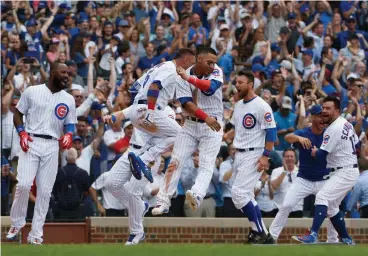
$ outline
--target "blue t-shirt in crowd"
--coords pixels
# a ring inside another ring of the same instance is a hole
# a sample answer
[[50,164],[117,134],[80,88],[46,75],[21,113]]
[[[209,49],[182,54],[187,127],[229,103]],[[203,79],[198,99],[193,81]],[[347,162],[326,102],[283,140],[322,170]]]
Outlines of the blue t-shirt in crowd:
[[339,96],[335,94],[337,94],[337,90],[336,89],[333,85],[329,84],[328,85],[324,85],[322,86],[322,90],[329,96]]
[[[11,50],[6,53],[6,58],[9,58],[10,60],[10,65],[13,66],[15,65],[17,61],[21,58],[20,53]],[[9,71],[10,73],[10,70]]]
[[218,64],[222,69],[225,76],[225,80],[227,83],[230,79],[230,76],[231,74],[234,70],[234,60],[231,54],[227,53],[220,57]]
[[[290,113],[286,116],[285,117],[281,115],[280,111],[277,111],[274,115],[275,121],[277,125],[277,131],[290,128],[291,127],[295,127],[295,124],[297,116],[296,114],[290,111]],[[279,143],[276,147],[275,145],[275,150],[282,151],[283,151],[291,146],[284,138],[285,137],[285,133],[284,135],[278,135]]]
[[75,55],[74,59],[77,64],[78,70],[78,75],[82,77],[83,78],[87,78],[88,74],[88,66],[84,61],[84,60],[86,57],[79,52],[78,51]]
[[[326,168],[327,162],[326,157],[322,159],[320,158],[316,158],[311,156],[311,149],[304,149],[300,143],[293,143],[295,148],[299,149],[299,159],[300,165],[299,163],[298,177],[311,181],[320,181],[326,179],[328,174],[330,170]],[[323,141],[323,133],[319,135],[313,134],[311,126],[303,129],[295,131],[294,134],[302,137],[307,138],[312,142],[312,147],[316,146],[318,148],[320,147]]]
[[147,56],[143,56],[145,57],[140,58],[138,63],[138,67],[143,70],[148,69],[149,69],[160,62],[161,57],[159,56],[152,57],[150,60]]
[[[319,13],[320,15],[319,20],[323,23],[324,27],[324,31],[326,32],[328,24],[331,22],[332,22],[332,15],[326,11]],[[314,15],[318,14],[317,10]]]

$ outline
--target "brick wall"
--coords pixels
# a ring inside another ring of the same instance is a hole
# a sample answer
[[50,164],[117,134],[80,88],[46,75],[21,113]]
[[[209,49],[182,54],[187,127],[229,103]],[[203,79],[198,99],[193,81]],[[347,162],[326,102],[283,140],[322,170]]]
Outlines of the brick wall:
[[[243,243],[247,240],[248,228],[225,228],[203,227],[145,227],[146,237],[145,242],[148,243]],[[124,243],[128,237],[128,228],[124,227],[91,227],[91,243]],[[279,238],[278,243],[290,243],[292,235],[302,235],[306,233],[306,228],[298,228],[288,227],[290,228],[285,228]],[[363,243],[368,244],[368,228],[348,228],[348,232],[352,235],[356,243]],[[325,227],[320,230],[320,241],[327,241],[327,231]]]

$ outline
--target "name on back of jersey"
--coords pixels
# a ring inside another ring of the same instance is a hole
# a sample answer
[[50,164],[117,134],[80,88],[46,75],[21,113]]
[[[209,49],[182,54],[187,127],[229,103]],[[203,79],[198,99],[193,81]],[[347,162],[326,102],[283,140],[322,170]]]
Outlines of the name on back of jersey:
[[348,139],[350,130],[354,129],[353,128],[352,124],[348,123],[350,122],[345,122],[343,127],[341,139],[345,139],[346,140]]

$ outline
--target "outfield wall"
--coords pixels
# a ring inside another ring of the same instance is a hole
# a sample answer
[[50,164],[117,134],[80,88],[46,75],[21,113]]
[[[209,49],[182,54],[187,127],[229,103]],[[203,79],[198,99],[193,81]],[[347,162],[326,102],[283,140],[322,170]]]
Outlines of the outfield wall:
[[[145,218],[144,224],[146,235],[145,243],[243,243],[246,241],[250,224],[245,218],[174,218]],[[46,223],[44,233],[44,243],[124,243],[128,236],[128,219],[125,217],[121,218],[109,217],[92,217],[84,223]],[[279,238],[278,243],[290,243],[291,235],[303,235],[312,223],[312,219],[303,218],[299,219],[289,219],[287,224]],[[348,230],[353,237],[356,243],[360,243],[368,244],[368,219],[346,219]],[[2,242],[3,242],[7,231],[10,226],[10,221],[9,217],[1,217]],[[320,241],[326,241],[326,220],[320,232]],[[25,242],[30,226],[28,223],[21,236],[23,241],[15,241],[18,242]],[[273,219],[267,217],[264,222],[268,228]]]

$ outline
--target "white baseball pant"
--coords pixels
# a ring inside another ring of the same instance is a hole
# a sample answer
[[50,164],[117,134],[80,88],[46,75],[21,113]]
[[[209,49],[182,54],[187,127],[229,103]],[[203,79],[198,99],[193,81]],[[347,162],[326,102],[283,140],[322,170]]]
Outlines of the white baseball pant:
[[16,188],[15,195],[10,214],[12,225],[18,229],[23,227],[26,223],[26,217],[30,190],[35,178],[36,178],[37,193],[31,232],[29,233],[28,240],[33,242],[35,238],[42,242],[43,228],[47,212],[48,212],[51,194],[55,181],[58,169],[59,142],[55,139],[50,140],[36,137],[32,137],[33,142],[29,142],[29,151],[26,153],[21,151],[19,155],[17,180],[18,182]]
[[[285,195],[285,199],[281,208],[278,212],[269,229],[269,231],[273,238],[277,240],[281,232],[287,221],[288,217],[294,206],[306,197],[311,194],[316,195],[326,183],[326,180],[313,182],[302,178],[298,176],[293,182],[291,186]],[[328,242],[338,242],[338,233],[334,228],[330,220],[327,225],[328,232],[327,236],[328,238]]]
[[241,209],[251,201],[255,202],[254,188],[262,173],[257,171],[257,165],[258,160],[262,155],[264,148],[257,148],[253,151],[243,152],[236,152],[234,162],[234,172],[233,174],[234,178],[234,182],[232,188],[232,199],[236,208]]
[[163,153],[169,150],[174,143],[175,138],[181,127],[173,118],[170,118],[165,110],[160,110],[156,109],[154,113],[154,119],[153,121],[157,128],[157,132],[151,132],[143,129],[139,124],[143,115],[143,118],[147,110],[147,105],[143,104],[139,104],[137,105],[133,105],[129,108],[124,110],[124,114],[126,118],[129,118],[134,126],[135,127],[148,135],[147,141],[149,142],[155,139],[159,138],[159,140],[156,140],[156,144],[152,147],[151,147],[140,156],[141,160],[146,164],[155,161]]
[[358,168],[344,168],[330,173],[330,179],[327,180],[323,186],[318,192],[316,196],[315,205],[324,205],[328,207],[327,213],[328,217],[332,217],[336,215],[339,211],[339,206],[341,202],[344,198],[349,190],[354,186],[359,176],[359,172]]
[[202,200],[205,196],[210,182],[212,178],[215,162],[221,146],[222,138],[222,130],[219,132],[212,131],[205,123],[198,123],[187,119],[186,122],[176,138],[170,164],[168,169],[166,172],[163,187],[161,187],[157,196],[157,204],[162,204],[168,206],[172,205],[170,200],[177,188],[184,162],[190,156],[198,149],[199,151],[199,163],[198,174],[194,184],[191,189]]

